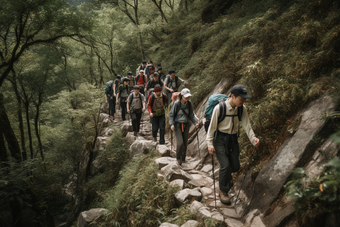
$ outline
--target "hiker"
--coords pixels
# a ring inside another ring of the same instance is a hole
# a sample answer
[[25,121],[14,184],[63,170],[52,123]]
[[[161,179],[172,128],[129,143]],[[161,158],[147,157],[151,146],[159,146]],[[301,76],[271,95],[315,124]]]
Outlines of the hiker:
[[117,102],[116,100],[117,105],[119,103],[121,108],[121,112],[122,120],[124,121],[126,120],[125,115],[127,111],[126,100],[128,96],[129,92],[129,79],[125,77],[122,80],[123,83],[119,85],[118,89],[117,98]]
[[157,67],[155,71],[158,72],[159,70],[160,67],[161,69],[161,63],[157,63]]
[[[244,108],[241,115],[241,124],[252,144],[256,147],[259,145],[259,139],[255,137],[255,135],[251,127],[246,106],[243,105],[246,99],[251,98],[248,94],[244,86],[239,84],[234,86],[231,90],[231,95],[224,101],[214,107],[209,127],[207,133],[207,137],[206,139],[209,153],[212,155],[216,154],[217,159],[220,163],[219,180],[219,186],[220,188],[219,193],[221,202],[227,205],[231,204],[230,198],[228,196],[228,192],[232,186],[231,179],[232,181],[231,173],[236,172],[240,169],[239,154],[238,133],[239,119],[237,114],[240,108]],[[224,115],[224,119],[220,122],[219,120],[221,108],[225,110],[222,116]]]
[[150,60],[149,60],[147,65],[146,65],[144,74],[147,76],[148,80],[151,78],[153,72],[155,72],[155,68],[152,61]]
[[142,114],[145,110],[143,103],[144,103],[145,99],[144,95],[140,93],[140,89],[138,85],[136,85],[133,87],[133,91],[129,96],[127,100],[127,111],[130,115],[131,117],[134,134],[134,136],[137,136],[137,132],[138,134],[140,130],[140,125]]
[[159,144],[165,144],[165,138],[164,140],[165,130],[165,108],[164,108],[167,103],[167,96],[162,91],[162,87],[158,84],[156,84],[152,94],[149,99],[148,104],[148,108],[151,124],[152,122],[152,129],[153,139],[156,143],[157,142],[157,138],[158,128],[160,132],[160,137]]
[[144,70],[140,70],[139,74],[136,77],[136,83],[140,88],[140,92],[144,95],[145,95],[147,79],[145,75],[144,74]]
[[[162,87],[164,85],[162,81],[159,79],[159,75],[156,71],[153,75],[153,78],[149,80],[145,89],[145,91],[149,91],[151,89],[155,88],[155,87],[157,84],[161,86],[159,87]],[[151,93],[150,94],[151,96]]]
[[115,81],[111,80],[105,84],[107,85],[107,86],[105,90],[105,100],[109,105],[109,113],[110,119],[114,120],[115,106],[115,98],[113,86]]
[[171,69],[169,72],[169,75],[167,75],[165,80],[164,83],[164,88],[166,89],[166,93],[168,98],[168,106],[171,102],[171,100],[172,94],[173,92],[177,92],[178,90],[178,88],[183,81],[183,80],[176,76],[175,74],[175,70]]
[[133,78],[133,75],[131,71],[128,71],[129,85],[129,93],[132,93],[133,89],[134,91],[134,87],[136,84],[136,80],[134,76]]
[[174,131],[177,143],[176,152],[176,156],[178,164],[180,165],[185,162],[189,131],[189,119],[198,129],[199,125],[195,117],[192,104],[189,100],[191,96],[189,89],[185,88],[181,92],[178,100],[173,103],[169,115],[169,122],[172,131]]
[[146,67],[147,63],[144,59],[141,64],[137,69],[137,74],[141,71],[139,70],[143,70],[144,71]]

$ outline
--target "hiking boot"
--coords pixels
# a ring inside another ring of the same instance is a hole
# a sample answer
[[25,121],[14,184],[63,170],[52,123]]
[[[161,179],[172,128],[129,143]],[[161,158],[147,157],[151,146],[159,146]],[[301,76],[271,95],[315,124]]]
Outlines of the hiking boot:
[[134,136],[137,136],[137,132],[134,131]]
[[156,142],[157,142],[157,137],[153,137],[153,141]]
[[181,166],[182,164],[182,160],[181,159],[177,159],[178,164]]
[[227,194],[228,193],[225,193],[220,190],[219,191],[220,200],[223,204],[228,205],[232,204],[231,203],[230,199]]

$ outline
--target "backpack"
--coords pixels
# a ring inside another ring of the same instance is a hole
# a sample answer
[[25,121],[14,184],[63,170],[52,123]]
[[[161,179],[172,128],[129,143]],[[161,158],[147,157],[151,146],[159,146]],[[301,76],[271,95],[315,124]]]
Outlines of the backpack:
[[106,84],[106,88],[105,93],[111,95],[113,94],[113,87],[114,81],[112,80],[108,81]]
[[[170,79],[171,81],[170,76],[171,75],[167,75],[166,78],[167,80],[168,78],[168,82],[166,86],[169,87],[170,82],[171,83]],[[175,77],[176,89],[178,89],[177,85],[178,83],[178,78],[176,75]]]
[[[112,85],[112,88],[115,83],[116,85],[116,80],[118,82],[116,86],[116,95],[119,91],[119,87],[122,82],[122,79],[119,83],[118,80],[116,79]],[[113,91],[113,88],[112,89]]]
[[[132,104],[133,99],[133,95],[135,94],[131,93],[128,98],[128,101]],[[141,94],[139,92],[139,96],[141,104],[141,108],[143,109],[143,103],[141,98]],[[132,107],[133,106],[130,106],[130,110]]]
[[[154,103],[154,99],[155,97],[154,93],[152,93],[151,98],[151,105],[150,105],[152,109]],[[165,107],[165,102],[167,102],[167,98],[165,96],[163,92],[162,91],[163,104]]]
[[[180,102],[182,101],[178,100],[179,104],[178,102],[177,109],[176,108],[174,112],[175,112],[174,115],[174,121],[176,118],[178,113],[181,108],[181,104]],[[190,116],[190,112],[194,110],[191,110],[192,104],[190,100],[188,100],[187,102],[188,104],[189,114]],[[183,112],[185,115],[187,114],[183,111]],[[188,118],[190,117],[188,116],[187,116]]]
[[[136,84],[138,82],[140,78],[140,74],[139,73],[136,79]],[[143,82],[145,85],[145,75],[143,75]]]
[[232,117],[237,116],[240,122],[242,117],[243,111],[243,105],[242,107],[238,107],[238,111],[237,115],[226,115],[226,106],[225,102],[228,98],[228,96],[223,94],[213,94],[215,95],[211,95],[208,100],[208,106],[205,112],[205,115],[206,121],[204,125],[206,133],[208,131],[210,124],[213,111],[216,105],[219,105],[219,108],[220,112],[218,120],[218,124],[224,120],[226,116],[227,117]]

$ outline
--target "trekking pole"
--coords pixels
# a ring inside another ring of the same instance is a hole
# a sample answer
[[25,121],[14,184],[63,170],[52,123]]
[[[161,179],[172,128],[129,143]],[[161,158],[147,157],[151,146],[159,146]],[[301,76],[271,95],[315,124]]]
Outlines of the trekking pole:
[[172,132],[173,132],[170,128],[171,134],[171,152],[172,150],[173,141],[173,137]]
[[197,137],[198,146],[199,154],[199,159],[201,159],[200,152],[199,143],[198,132],[199,132],[197,128],[196,127]]
[[215,183],[214,168],[214,157],[212,154],[212,165],[213,179],[214,189],[215,203],[215,209],[217,209],[216,206],[216,192]]
[[[245,179],[249,169],[250,162],[249,161],[247,168],[243,179],[238,193],[235,203],[236,204],[238,200],[239,195],[243,185]],[[254,150],[251,156],[251,159],[250,159],[252,162],[253,156],[254,152],[255,154],[256,149],[254,146]]]

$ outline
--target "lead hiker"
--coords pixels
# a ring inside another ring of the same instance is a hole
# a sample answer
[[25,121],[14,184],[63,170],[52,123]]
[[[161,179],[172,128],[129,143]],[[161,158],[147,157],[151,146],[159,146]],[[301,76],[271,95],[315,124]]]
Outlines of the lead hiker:
[[126,77],[122,79],[122,81],[123,83],[119,85],[118,89],[117,98],[117,102],[116,100],[117,105],[119,103],[121,108],[121,112],[122,120],[124,121],[126,120],[125,115],[127,111],[126,100],[127,96],[128,98],[129,91],[129,87],[128,85],[130,80]]
[[109,105],[109,115],[112,120],[114,119],[114,114],[115,102],[114,97],[115,99],[113,86],[115,81],[111,80],[106,83],[107,86],[105,90],[105,100]]
[[165,95],[162,91],[161,85],[157,84],[154,89],[152,94],[149,99],[148,104],[148,108],[151,124],[152,122],[152,129],[153,139],[156,143],[157,141],[157,136],[158,130],[159,128],[160,134],[160,139],[159,143],[161,144],[165,144],[164,133],[165,135],[165,108],[164,108],[167,103],[168,100],[166,94]]
[[139,74],[136,77],[136,83],[140,88],[140,92],[144,95],[145,95],[145,91],[147,80],[146,76],[144,74],[144,70],[140,70]]
[[219,180],[219,186],[220,188],[219,193],[221,202],[227,205],[231,204],[230,198],[228,196],[228,192],[232,186],[231,179],[231,173],[238,171],[240,167],[239,156],[238,131],[239,122],[241,119],[241,124],[252,144],[256,147],[259,145],[259,139],[255,137],[255,135],[251,127],[246,106],[243,105],[246,99],[251,98],[243,85],[235,85],[231,90],[231,95],[217,104],[214,108],[212,114],[209,127],[208,128],[206,142],[207,140],[208,150],[212,156],[216,153],[217,159],[220,163]]
[[127,112],[130,113],[134,134],[134,136],[137,136],[137,132],[138,134],[140,130],[140,125],[142,114],[145,110],[143,103],[144,103],[145,99],[144,95],[140,93],[140,89],[138,85],[135,85],[134,87],[134,91],[130,94],[127,100]]
[[171,102],[171,100],[172,94],[173,92],[177,92],[180,85],[183,81],[183,80],[179,78],[179,77],[175,75],[175,70],[171,69],[166,77],[165,81],[164,82],[164,88],[166,89],[166,93],[168,98],[168,106]]
[[174,131],[177,143],[176,152],[176,156],[178,164],[180,165],[185,162],[189,130],[189,119],[198,129],[199,125],[194,114],[192,103],[189,100],[191,96],[189,89],[185,88],[181,92],[178,100],[173,103],[169,115],[169,123],[171,126],[171,130]]
[[131,93],[134,89],[135,84],[136,86],[136,80],[134,76],[133,78],[133,75],[131,71],[128,71],[129,85],[129,93]]

